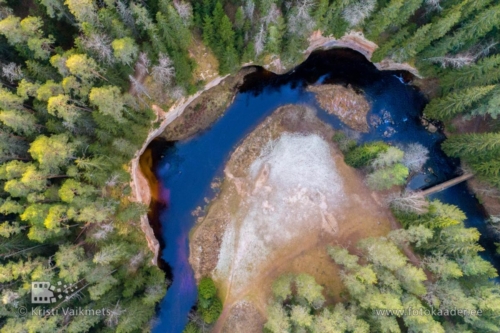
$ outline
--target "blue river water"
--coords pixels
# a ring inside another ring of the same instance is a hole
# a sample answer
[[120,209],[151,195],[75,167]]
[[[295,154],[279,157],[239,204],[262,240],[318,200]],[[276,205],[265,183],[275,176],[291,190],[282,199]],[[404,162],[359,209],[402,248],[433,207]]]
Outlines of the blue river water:
[[[387,71],[379,71],[359,53],[346,49],[334,49],[314,53],[302,64],[289,73],[282,75],[275,75],[260,68],[247,76],[234,101],[222,117],[204,131],[189,139],[170,144],[165,148],[155,171],[162,188],[161,194],[166,203],[159,216],[164,247],[161,257],[170,266],[173,281],[159,307],[156,326],[152,332],[181,333],[188,321],[188,315],[197,300],[196,284],[189,261],[189,233],[196,219],[190,214],[199,206],[203,207],[215,194],[210,186],[214,178],[222,176],[224,166],[233,150],[258,124],[280,106],[287,104],[306,104],[316,109],[319,117],[336,129],[348,129],[337,117],[327,114],[316,102],[312,93],[305,90],[308,85],[333,83],[347,85],[364,92],[372,106],[368,118],[381,120],[372,126],[369,133],[360,134],[359,142],[382,140],[394,145],[399,145],[417,142],[427,147],[431,157],[424,167],[425,172],[413,177],[408,186],[414,189],[428,187],[451,178],[457,174],[458,161],[445,156],[439,145],[445,138],[441,132],[429,133],[421,123],[420,117],[426,101],[423,95],[414,87],[404,82],[409,78],[407,73]],[[484,235],[480,242],[487,250],[484,255],[500,268],[498,257],[494,257],[493,239],[488,237],[485,225],[485,215],[479,203],[463,183],[433,196],[445,202],[455,204],[463,209],[468,218],[466,225],[478,227]]]

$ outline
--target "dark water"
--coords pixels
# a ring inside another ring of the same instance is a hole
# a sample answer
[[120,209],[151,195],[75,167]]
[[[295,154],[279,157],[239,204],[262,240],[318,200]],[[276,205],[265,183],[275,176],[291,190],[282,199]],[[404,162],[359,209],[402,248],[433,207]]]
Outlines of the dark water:
[[[315,101],[314,95],[304,90],[308,85],[328,83],[347,84],[364,92],[372,106],[368,119],[378,116],[381,120],[380,124],[358,138],[360,142],[382,140],[397,145],[419,142],[430,150],[430,159],[423,169],[432,170],[414,177],[409,183],[410,188],[425,188],[454,177],[457,172],[457,161],[447,158],[439,147],[445,136],[439,133],[430,133],[422,126],[419,118],[426,101],[418,90],[404,82],[410,78],[406,72],[379,71],[359,53],[345,48],[314,52],[304,63],[288,74],[276,75],[261,69],[248,75],[233,103],[222,117],[208,129],[193,138],[167,145],[156,171],[157,177],[162,185],[162,196],[167,204],[160,212],[161,232],[165,246],[162,255],[163,260],[168,263],[172,270],[173,282],[159,308],[158,323],[153,332],[181,333],[186,324],[188,314],[196,301],[196,286],[191,268],[188,261],[188,235],[196,219],[190,214],[198,206],[205,206],[206,201],[215,195],[209,186],[215,177],[220,177],[224,166],[234,148],[267,116],[279,106],[291,103],[307,104],[317,109],[319,117],[337,129],[348,129],[337,118],[324,112]],[[436,195],[442,201],[459,205],[468,216],[467,222],[470,226],[483,227],[485,218],[480,206],[463,184]],[[491,239],[481,239],[491,244]],[[487,256],[493,258],[492,251]]]

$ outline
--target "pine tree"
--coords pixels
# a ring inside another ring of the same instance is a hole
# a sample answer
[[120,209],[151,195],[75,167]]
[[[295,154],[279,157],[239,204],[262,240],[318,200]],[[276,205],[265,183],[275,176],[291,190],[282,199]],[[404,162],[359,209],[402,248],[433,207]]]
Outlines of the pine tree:
[[409,38],[410,34],[410,27],[404,27],[389,40],[379,46],[375,51],[372,56],[371,61],[375,63],[381,61],[390,54],[394,51],[396,45],[402,45],[403,41]]
[[43,26],[42,18],[29,16],[21,20],[17,17],[10,15],[1,21],[0,22],[0,33],[4,35],[10,44],[15,47],[19,52],[29,56],[25,52],[27,47],[33,54],[34,58],[41,59],[47,59],[51,51],[51,45],[54,41],[53,36],[44,37],[43,31],[41,29]]
[[388,189],[395,185],[404,185],[409,174],[409,169],[400,163],[394,164],[396,165],[375,170],[375,171],[368,175],[367,179],[367,183],[370,188],[377,190],[383,190]]
[[18,95],[14,94],[8,90],[0,87],[0,108],[5,109],[12,109],[22,111],[26,111],[25,107],[24,106],[24,99]]
[[500,19],[500,5],[487,8],[480,12],[472,19],[468,21],[461,27],[452,34],[445,36],[434,45],[426,49],[422,56],[425,58],[429,58],[442,56],[450,52],[455,52],[462,48],[465,45],[469,45],[483,37],[492,30]]
[[34,133],[37,129],[37,119],[33,114],[16,110],[12,110],[8,111],[0,111],[0,120],[3,124],[11,129],[16,133],[28,136]]
[[490,115],[493,119],[497,119],[500,114],[500,86],[496,85],[495,89],[484,99],[481,102],[475,109],[471,111],[471,115],[475,116],[476,115],[482,115],[480,116]]
[[440,85],[447,91],[453,89],[465,88],[465,87],[481,85],[487,85],[495,83],[500,80],[500,55],[494,55],[480,60],[477,64],[459,69],[451,71],[442,76],[440,80]]
[[102,87],[95,87],[91,89],[89,97],[89,101],[94,105],[98,107],[98,109],[102,114],[111,116],[114,119],[119,122],[123,121],[124,104],[124,100],[119,88],[114,86],[104,86]]
[[63,0],[40,0],[38,1],[46,7],[47,15],[52,18],[56,18],[60,19],[63,17],[67,18],[65,19],[70,19],[70,18],[65,7],[63,3]]
[[76,18],[80,23],[88,22],[91,23],[96,23],[98,18],[97,17],[97,13],[95,3],[91,0],[65,0],[64,4],[67,5],[70,11]]
[[17,45],[22,43],[26,41],[26,37],[20,25],[20,18],[12,15],[7,16],[9,17],[3,19],[0,23],[0,33],[3,34],[11,45]]
[[492,133],[474,134],[465,134],[449,137],[442,145],[443,150],[450,156],[459,157],[467,163],[480,176],[486,179],[495,186],[500,186],[500,161],[497,156],[500,156],[500,133]]
[[368,32],[366,35],[368,39],[373,40],[377,40],[382,32],[386,30],[393,22],[397,18],[400,13],[400,9],[404,4],[404,0],[391,0],[387,5],[387,6],[376,12],[366,24],[365,27]]
[[70,102],[70,98],[67,95],[62,94],[55,96],[48,98],[47,109],[48,113],[59,118],[63,119],[68,125],[72,127],[76,122],[79,115],[79,109],[77,106]]
[[274,297],[279,301],[282,302],[286,300],[290,297],[292,296],[292,292],[291,285],[294,279],[293,275],[289,274],[286,274],[281,276],[273,282],[272,289]]
[[90,81],[98,77],[102,78],[98,71],[98,66],[94,59],[90,58],[86,55],[80,54],[76,54],[69,56],[66,62],[66,66],[70,73],[86,81]]
[[268,307],[268,320],[264,326],[265,329],[272,333],[287,332],[290,330],[291,326],[289,319],[281,305],[276,302]]
[[47,80],[44,84],[40,85],[36,92],[36,97],[38,100],[47,102],[50,98],[61,94],[65,92],[64,91],[60,83],[57,83],[52,80]]
[[74,143],[70,142],[70,137],[66,134],[59,134],[48,137],[44,135],[39,136],[32,142],[28,151],[35,160],[39,162],[41,168],[45,168],[46,170],[55,171],[66,164],[69,159],[74,158],[74,154],[76,146]]
[[310,310],[306,307],[299,305],[293,305],[291,309],[290,317],[292,322],[297,326],[300,327],[307,328],[311,326],[313,322],[313,317],[310,312]]
[[36,83],[33,83],[25,79],[22,79],[18,84],[16,94],[24,100],[26,100],[30,97],[35,97],[37,94],[37,92],[40,87],[40,85]]
[[41,28],[44,25],[41,19],[37,17],[27,17],[20,22],[21,29],[24,31],[27,37],[27,45],[29,49],[33,52],[35,58],[44,60],[49,58],[51,51],[51,46],[54,42],[53,36],[48,36],[48,38],[44,38]]
[[313,277],[309,275],[305,274],[300,274],[295,277],[295,283],[297,290],[297,296],[304,299],[312,308],[317,309],[321,308],[325,301],[325,299],[322,293],[323,287],[317,283]]
[[417,11],[422,4],[423,0],[406,0],[402,6],[400,8],[399,14],[396,16],[391,24],[391,27],[398,28],[406,24],[414,13]]
[[0,127],[0,163],[3,163],[7,161],[20,159],[21,160],[25,160],[29,159],[27,153],[28,144],[25,138],[21,136],[16,135],[12,132],[5,128]]
[[434,99],[425,107],[424,114],[431,119],[449,119],[458,114],[466,112],[476,102],[480,100],[493,90],[496,86],[491,85],[489,86],[482,86],[470,88],[451,93],[441,98]]
[[[90,264],[85,257],[84,251],[82,247],[77,247],[64,245],[59,248],[55,255],[55,260],[56,264],[59,269],[59,278],[60,278],[70,283],[74,283],[78,281],[82,276],[89,272],[90,268]],[[50,210],[49,213],[50,216]]]

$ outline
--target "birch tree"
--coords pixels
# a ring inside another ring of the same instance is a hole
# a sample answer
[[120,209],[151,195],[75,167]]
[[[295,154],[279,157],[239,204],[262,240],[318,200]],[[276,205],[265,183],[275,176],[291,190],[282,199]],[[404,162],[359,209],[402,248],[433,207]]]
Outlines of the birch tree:
[[67,58],[65,66],[66,65],[70,73],[86,81],[90,81],[98,77],[103,78],[98,71],[98,66],[94,59],[90,58],[86,55],[82,54],[74,54]]
[[114,62],[113,51],[111,47],[111,40],[108,36],[104,34],[93,33],[88,36],[84,36],[80,37],[81,42],[84,47],[89,50],[93,52],[98,58],[102,62],[107,64],[111,64]]
[[401,162],[412,171],[416,172],[420,171],[429,158],[429,150],[421,144],[417,143],[411,143],[404,148],[404,156]]
[[114,86],[105,86],[101,87],[95,87],[91,89],[89,97],[90,102],[94,105],[98,107],[99,112],[110,116],[118,122],[122,122],[123,120],[124,102],[123,97],[119,88]]
[[136,45],[134,40],[129,37],[124,37],[126,38],[117,39],[112,42],[112,46],[116,59],[122,63],[130,66],[135,60],[138,54],[139,49]]
[[159,55],[158,64],[152,67],[152,74],[153,78],[156,82],[165,86],[170,85],[172,81],[175,77],[175,71],[172,60],[166,54],[160,53]]

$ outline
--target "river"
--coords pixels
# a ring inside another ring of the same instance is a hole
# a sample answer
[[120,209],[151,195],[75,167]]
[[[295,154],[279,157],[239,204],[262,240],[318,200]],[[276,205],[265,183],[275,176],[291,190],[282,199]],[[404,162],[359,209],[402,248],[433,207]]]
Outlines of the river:
[[[458,160],[447,158],[440,148],[440,144],[445,138],[441,132],[429,133],[421,123],[420,116],[427,101],[417,88],[407,83],[412,75],[398,71],[380,71],[361,54],[349,49],[332,49],[324,51],[316,51],[303,63],[287,74],[277,75],[260,68],[248,75],[231,105],[223,116],[203,132],[189,139],[165,144],[162,148],[154,171],[160,183],[160,195],[165,205],[157,212],[161,227],[162,242],[164,247],[161,256],[170,268],[173,281],[159,307],[156,326],[152,332],[181,333],[188,321],[188,315],[197,299],[196,285],[189,261],[189,233],[195,222],[192,212],[199,206],[203,207],[215,194],[210,185],[218,177],[222,177],[224,166],[235,147],[266,117],[280,106],[292,103],[306,104],[316,109],[320,118],[336,129],[348,129],[337,117],[327,114],[316,102],[313,94],[305,90],[308,85],[331,83],[349,85],[364,92],[372,106],[367,118],[379,117],[382,121],[378,126],[371,126],[370,131],[359,136],[359,142],[381,140],[397,145],[419,142],[430,150],[430,158],[424,167],[424,172],[413,176],[407,185],[413,189],[422,189],[455,177],[458,171]],[[432,196],[446,203],[456,204],[465,212],[468,218],[465,224],[479,228],[482,233],[481,244],[487,251],[483,254],[500,269],[500,260],[494,256],[495,249],[492,238],[487,235],[484,210],[465,185],[461,184]]]

